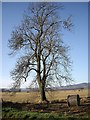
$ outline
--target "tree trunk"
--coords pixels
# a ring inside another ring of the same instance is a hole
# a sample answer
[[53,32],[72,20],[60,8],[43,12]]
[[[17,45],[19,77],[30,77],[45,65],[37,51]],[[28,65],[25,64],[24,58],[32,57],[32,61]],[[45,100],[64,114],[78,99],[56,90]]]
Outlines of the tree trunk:
[[[37,53],[37,59],[36,57],[37,61],[37,72],[38,70],[37,75],[37,79],[39,87],[41,99],[41,102],[47,101],[46,98],[45,91],[44,87],[45,89],[45,81],[41,79],[41,61],[40,63],[41,59],[41,47],[40,38],[38,42],[38,47],[37,51],[38,55]],[[44,75],[45,73],[45,68],[44,70]]]
[[44,85],[42,85],[41,84],[40,89],[41,101],[44,102],[42,101],[47,101],[45,92]]
[[40,94],[41,100],[41,102],[46,101],[47,101],[45,91],[45,84],[43,83],[42,82],[40,74],[37,74],[37,79],[39,87]]

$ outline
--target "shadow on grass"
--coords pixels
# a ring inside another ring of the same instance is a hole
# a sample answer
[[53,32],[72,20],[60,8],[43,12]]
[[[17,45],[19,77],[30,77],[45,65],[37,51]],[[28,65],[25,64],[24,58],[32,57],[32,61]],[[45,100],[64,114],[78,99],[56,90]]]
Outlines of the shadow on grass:
[[2,108],[9,108],[7,107],[12,108],[19,110],[20,112],[20,110],[24,110],[28,111],[26,110],[31,111],[35,111],[33,110],[37,111],[41,111],[42,113],[42,111],[47,109],[48,107],[48,105],[46,104],[40,104],[26,103],[19,103],[7,102],[3,102],[2,104]]
[[20,103],[8,102],[2,102],[2,108],[8,108],[8,107],[17,109],[18,110],[22,110],[23,107],[26,106],[27,103]]
[[[86,117],[82,118],[80,117],[79,116],[81,112],[83,116],[88,116],[85,114],[88,114],[88,106],[87,104],[83,105],[82,106],[81,104],[79,108],[73,108],[73,107],[71,108],[67,107],[67,105],[63,103],[64,104],[58,103],[41,104],[25,103],[19,103],[7,102],[3,102],[2,104],[3,112],[2,110],[3,116],[2,120],[90,120],[90,116],[89,118],[84,118]],[[58,113],[58,116],[54,115]],[[69,116],[65,116],[65,112],[67,115]],[[77,114],[78,117],[76,118],[75,118]],[[73,117],[68,117],[71,116],[74,115]]]

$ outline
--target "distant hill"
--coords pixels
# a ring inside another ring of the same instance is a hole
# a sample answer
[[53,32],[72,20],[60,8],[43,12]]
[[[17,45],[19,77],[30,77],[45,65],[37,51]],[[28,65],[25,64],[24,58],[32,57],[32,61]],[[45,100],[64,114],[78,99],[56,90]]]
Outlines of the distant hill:
[[[81,84],[77,84],[65,86],[58,87],[48,88],[45,90],[52,90],[50,89],[55,90],[70,90],[79,89],[83,89],[90,88],[90,83],[79,83]],[[17,92],[26,91],[26,92],[33,91],[38,91],[40,89],[36,88],[28,88],[14,89],[3,88],[1,89],[0,90],[0,91],[4,92],[9,91],[13,91]]]
[[79,83],[81,84],[76,84],[72,85],[64,86],[56,88],[54,89],[66,90],[79,89],[81,89],[90,88],[90,83]]

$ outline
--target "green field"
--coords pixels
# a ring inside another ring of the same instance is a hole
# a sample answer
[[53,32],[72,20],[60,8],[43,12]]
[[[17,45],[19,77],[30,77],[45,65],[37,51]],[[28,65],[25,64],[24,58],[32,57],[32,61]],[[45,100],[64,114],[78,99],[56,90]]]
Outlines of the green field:
[[53,112],[49,113],[44,113],[36,112],[24,111],[20,111],[16,109],[11,108],[7,107],[9,108],[3,108],[3,115],[2,113],[3,117],[2,115],[3,119],[9,119],[7,120],[11,119],[16,120],[16,119],[29,120],[90,120],[90,118],[87,116],[81,117],[77,116],[79,117],[72,116],[74,115],[70,116],[66,116],[59,113],[51,113]]

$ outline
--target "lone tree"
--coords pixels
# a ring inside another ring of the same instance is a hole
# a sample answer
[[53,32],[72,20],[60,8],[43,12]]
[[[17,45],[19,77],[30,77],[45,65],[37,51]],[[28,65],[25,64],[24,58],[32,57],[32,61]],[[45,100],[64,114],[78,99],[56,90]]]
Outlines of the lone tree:
[[35,81],[36,81],[39,87],[41,97],[41,101],[47,101],[47,99],[45,93],[45,88],[49,86],[49,85],[53,85],[55,83],[59,84],[60,83],[65,81],[68,82],[71,80],[69,69],[71,64],[70,59],[68,53],[68,46],[64,45],[63,41],[61,39],[61,30],[63,29],[67,29],[70,31],[72,26],[71,17],[71,16],[63,20],[61,18],[59,15],[59,14],[58,10],[62,9],[63,6],[61,4],[53,3],[42,2],[40,3],[31,3],[33,4],[29,6],[27,11],[24,15],[23,20],[20,26],[16,27],[12,32],[11,37],[9,41],[9,46],[11,50],[11,54],[15,55],[17,52],[18,54],[22,53],[22,55],[18,60],[16,64],[15,69],[11,71],[11,76],[14,81],[13,86],[15,88],[21,87],[20,86],[23,80],[27,81],[27,77],[29,76],[31,71],[33,71],[34,72],[36,77]]

